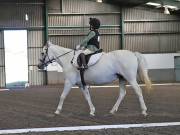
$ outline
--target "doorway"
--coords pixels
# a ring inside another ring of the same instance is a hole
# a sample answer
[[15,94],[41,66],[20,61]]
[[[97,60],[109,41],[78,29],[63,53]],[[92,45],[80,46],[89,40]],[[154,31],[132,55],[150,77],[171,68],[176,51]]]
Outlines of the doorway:
[[9,88],[23,88],[28,81],[28,69],[27,50],[27,30],[5,30],[4,33],[4,37],[5,55],[5,62],[6,80],[6,87]]

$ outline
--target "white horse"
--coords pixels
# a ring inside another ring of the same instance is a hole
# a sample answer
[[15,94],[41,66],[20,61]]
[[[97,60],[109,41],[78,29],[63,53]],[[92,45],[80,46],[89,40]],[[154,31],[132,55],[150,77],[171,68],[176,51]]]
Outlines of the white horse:
[[[141,88],[139,86],[136,79],[137,77],[137,73],[140,73],[145,82],[146,86],[151,87],[151,82],[148,76],[148,69],[147,71],[145,60],[142,54],[138,53],[134,53],[130,51],[126,50],[118,50],[107,53],[104,53],[99,61],[93,66],[88,68],[84,73],[84,77],[86,84],[91,85],[98,85],[110,83],[115,80],[119,78],[119,85],[120,89],[119,96],[117,100],[110,113],[114,114],[117,111],[120,104],[126,94],[125,85],[128,81],[132,86],[139,100],[142,113],[145,117],[147,114],[147,108],[144,101]],[[48,64],[54,60],[62,66],[64,74],[65,80],[64,89],[60,97],[60,100],[55,114],[60,114],[62,109],[63,103],[66,97],[71,90],[72,86],[76,85],[80,88],[84,95],[89,105],[90,109],[90,115],[95,116],[95,108],[91,100],[91,99],[88,87],[83,87],[81,82],[80,73],[71,63],[71,61],[74,55],[74,50],[58,46],[48,42],[43,49],[43,56],[38,66],[41,69],[48,65]]]

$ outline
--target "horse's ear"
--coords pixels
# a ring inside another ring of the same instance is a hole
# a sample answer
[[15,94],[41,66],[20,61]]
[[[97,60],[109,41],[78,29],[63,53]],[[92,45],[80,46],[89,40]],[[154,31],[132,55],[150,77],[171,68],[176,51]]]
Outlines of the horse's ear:
[[52,43],[48,40],[45,44],[46,47],[48,48]]
[[50,43],[49,39],[46,44],[49,48],[51,45],[53,45],[51,41]]

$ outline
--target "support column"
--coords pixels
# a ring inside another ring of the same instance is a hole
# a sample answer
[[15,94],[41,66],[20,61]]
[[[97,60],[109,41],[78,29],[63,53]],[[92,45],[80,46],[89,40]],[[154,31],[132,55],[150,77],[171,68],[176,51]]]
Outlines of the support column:
[[[44,0],[44,26],[45,24],[44,31],[44,46],[48,40],[48,2],[47,1],[49,0]],[[45,72],[45,78],[44,82],[45,80],[45,85],[48,85],[48,75],[46,70]]]

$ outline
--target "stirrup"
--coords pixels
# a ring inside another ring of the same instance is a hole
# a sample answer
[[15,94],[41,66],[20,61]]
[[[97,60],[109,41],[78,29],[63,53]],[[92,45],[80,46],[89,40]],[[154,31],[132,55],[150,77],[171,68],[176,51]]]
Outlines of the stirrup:
[[85,69],[81,66],[82,67],[77,67],[78,70],[82,70]]
[[84,69],[88,69],[88,66],[86,65],[83,66]]
[[79,70],[84,70],[88,69],[88,68],[87,64],[86,66],[82,66],[77,68]]

